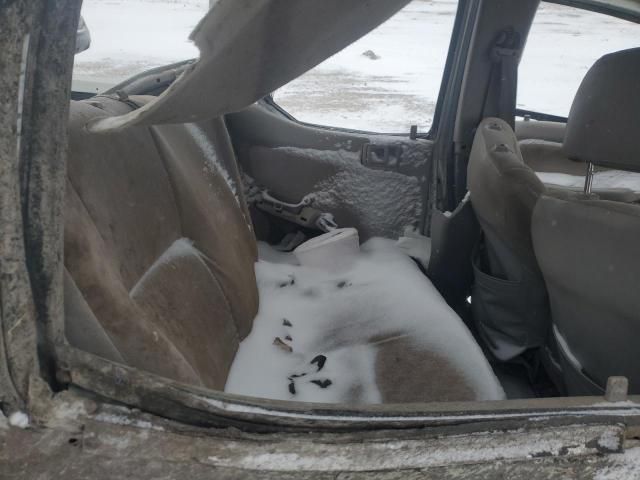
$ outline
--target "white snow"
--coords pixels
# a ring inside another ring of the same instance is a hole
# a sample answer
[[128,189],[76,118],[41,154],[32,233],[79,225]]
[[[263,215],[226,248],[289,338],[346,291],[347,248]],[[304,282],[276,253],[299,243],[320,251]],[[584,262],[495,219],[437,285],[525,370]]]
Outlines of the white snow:
[[[416,226],[422,214],[422,203],[420,185],[415,177],[398,173],[368,168],[360,164],[360,153],[343,150],[337,151],[282,147],[273,149],[282,155],[289,156],[299,162],[307,159],[335,166],[336,173],[318,182],[310,193],[312,197],[312,206],[324,212],[331,212],[339,226],[348,225],[357,228],[361,236],[365,240],[373,236],[396,238],[403,233],[406,226]],[[412,151],[411,159],[417,155]]]
[[442,422],[491,421],[509,419],[515,419],[535,421],[545,421],[554,417],[570,417],[578,419],[595,415],[599,416],[634,417],[640,415],[640,408],[590,408],[579,410],[568,410],[562,409],[519,412],[481,413],[468,414],[464,413],[417,415],[377,415],[369,411],[364,411],[359,414],[326,413],[293,411],[227,401],[203,396],[198,398],[210,406],[228,414],[237,414],[260,415],[266,417],[270,417],[324,421],[360,422],[370,424],[392,422]]
[[629,400],[628,400],[623,401],[611,402],[606,401],[593,404],[594,407],[604,407],[608,408],[615,407],[640,407],[640,403]]
[[636,480],[640,478],[640,447],[636,446],[635,448],[628,448],[624,453],[607,457],[611,459],[611,466],[605,468],[594,476],[594,480],[619,480],[621,479]]
[[565,427],[552,430],[526,430],[521,429],[473,433],[453,436],[444,436],[430,439],[425,438],[337,444],[322,441],[308,442],[302,441],[294,446],[285,444],[275,445],[255,444],[247,447],[240,442],[231,440],[224,445],[225,450],[208,457],[209,461],[218,466],[238,467],[252,470],[291,471],[320,471],[325,472],[356,471],[394,471],[466,464],[521,460],[539,458],[543,456],[572,457],[593,454],[596,449],[589,445],[592,438],[619,434],[621,430],[618,426],[594,426],[570,425]]
[[158,431],[164,431],[163,427],[154,424],[148,421],[132,418],[124,414],[119,414],[102,412],[94,416],[95,420],[116,425],[131,426],[142,429],[148,430],[150,429]]
[[[431,1],[420,0],[412,2],[381,26],[312,70],[279,90],[274,95],[276,101],[297,118],[305,122],[356,129],[395,133],[399,132],[408,133],[412,124],[418,125],[420,131],[427,131],[431,125],[448,50],[457,4],[456,0],[439,0]],[[379,58],[374,60],[368,55],[369,50]]]
[[[393,241],[376,238],[364,243],[351,268],[335,272],[292,264],[291,256],[282,264],[261,260],[255,265],[260,298],[260,308],[251,333],[241,344],[225,387],[226,392],[274,399],[334,403],[379,403],[381,398],[376,386],[374,369],[377,347],[380,343],[400,338],[408,338],[417,346],[446,358],[457,371],[461,372],[479,400],[504,398],[503,391],[471,334],[409,257],[396,248]],[[311,363],[318,354],[327,357],[322,369]],[[292,348],[290,352],[273,344],[276,338]],[[328,387],[322,388],[311,381],[326,382],[332,382]],[[289,390],[289,383],[294,383],[295,393]],[[261,253],[269,248],[262,244]]]
[[8,421],[9,425],[17,428],[26,429],[29,425],[30,421],[28,416],[25,412],[17,411],[9,415]]
[[189,131],[207,161],[205,168],[208,168],[222,176],[225,181],[234,195],[236,201],[240,206],[240,202],[238,195],[237,185],[228,172],[226,167],[220,162],[214,146],[201,127],[193,123],[185,124],[185,128]]
[[91,35],[91,45],[89,49],[78,54],[75,59],[74,78],[76,82],[81,80],[101,83],[105,89],[148,69],[180,61],[198,57],[198,50],[188,39],[189,35],[198,22],[208,10],[208,0],[85,0],[81,11]]
[[[635,192],[640,192],[640,173],[631,172],[616,170],[607,170],[594,173],[592,188],[597,189],[624,188],[629,189]],[[543,183],[561,186],[583,188],[586,177],[561,173],[543,172],[537,172],[538,176]]]
[[58,427],[64,429],[73,429],[79,421],[88,415],[87,402],[83,399],[76,398],[66,391],[55,396],[50,410],[48,413],[47,426],[52,427]]
[[[412,258],[419,260],[421,264],[426,269],[428,266],[431,254],[431,238],[421,235],[416,229],[406,228],[403,236],[400,237],[396,243],[396,246]],[[445,216],[447,213],[451,214],[451,212],[445,212]]]
[[[417,124],[423,132],[430,126],[439,91],[457,4],[457,0],[415,0],[386,23],[303,76],[276,92],[276,100],[296,117],[306,122],[357,129],[387,132],[408,132],[410,125]],[[197,49],[186,39],[208,8],[208,0],[84,0],[82,12],[92,36],[92,48],[76,56],[75,83],[85,81],[101,84],[103,89],[150,68],[197,57]],[[640,45],[640,26],[611,17],[543,2],[529,36],[520,69],[518,95],[518,107],[566,116],[579,83],[589,67],[603,54]],[[372,51],[378,59],[362,53]]]
[[609,451],[614,452],[621,450],[622,444],[621,446],[622,439],[618,432],[614,430],[608,430],[603,433],[597,440],[598,445],[602,448]]

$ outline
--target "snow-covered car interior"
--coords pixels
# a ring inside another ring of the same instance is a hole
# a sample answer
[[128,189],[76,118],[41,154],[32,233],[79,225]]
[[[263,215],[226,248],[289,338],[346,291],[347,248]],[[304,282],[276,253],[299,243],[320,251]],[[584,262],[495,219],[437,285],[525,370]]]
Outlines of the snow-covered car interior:
[[[530,1],[508,22],[524,24],[522,33],[487,28],[485,44],[473,45],[466,75],[485,75],[477,89],[459,73],[459,104],[443,107],[448,95],[441,93],[436,119],[451,119],[428,134],[384,135],[299,122],[279,106],[270,94],[378,26],[409,2],[405,0],[367,2],[335,0],[323,3],[312,1],[257,2],[246,8],[236,2],[219,0],[192,34],[202,53],[199,61],[180,66],[176,81],[158,91],[160,73],[138,78],[103,94],[71,102],[64,230],[64,280],[65,334],[70,344],[96,356],[193,386],[254,397],[301,402],[356,404],[476,401],[603,394],[611,376],[626,376],[631,394],[640,394],[640,364],[638,360],[640,263],[634,256],[640,229],[640,94],[640,48],[614,51],[598,60],[585,74],[566,119],[516,119],[517,68],[538,2]],[[625,19],[640,22],[640,5],[635,3]],[[442,89],[457,82],[448,67]],[[293,28],[268,28],[285,23]]]
[[186,383],[213,388],[271,398],[331,402],[391,402],[501,399],[503,392],[485,358],[467,329],[414,262],[389,240],[373,237],[359,249],[357,233],[352,250],[332,249],[320,244],[313,249],[320,258],[306,262],[261,243],[262,259],[254,266],[258,252],[235,155],[222,119],[191,124],[135,127],[109,134],[93,135],[84,128],[90,121],[128,112],[151,99],[131,96],[124,101],[102,97],[73,103],[71,112],[65,240],[67,334],[72,343],[87,351]]

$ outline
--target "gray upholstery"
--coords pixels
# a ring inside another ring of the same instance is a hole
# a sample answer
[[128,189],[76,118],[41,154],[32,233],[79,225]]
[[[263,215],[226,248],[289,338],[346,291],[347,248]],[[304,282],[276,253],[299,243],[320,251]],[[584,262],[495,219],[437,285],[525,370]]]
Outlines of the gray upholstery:
[[579,88],[571,108],[565,136],[564,149],[569,158],[612,168],[626,170],[640,170],[640,123],[637,116],[640,111],[640,47],[607,55],[598,60],[587,73]]
[[[640,331],[640,261],[637,247],[640,236],[640,206],[588,198],[554,198],[543,196],[537,204],[532,221],[532,233],[535,251],[549,291],[554,333],[561,356],[567,390],[572,394],[599,393],[605,386],[608,375],[623,375],[629,377],[631,392],[640,393],[640,365],[637,342]],[[640,171],[640,49],[631,49],[604,56],[589,70],[578,91],[570,112],[564,146],[565,152],[573,159],[600,166]]]
[[[640,235],[640,206],[597,200],[570,201],[543,196],[535,208],[532,223],[532,233],[536,254],[548,288],[554,325],[566,343],[561,349],[569,393],[574,394],[597,393],[593,383],[603,389],[609,375],[623,375],[629,377],[631,392],[640,394],[640,354],[638,348],[640,329],[640,259],[637,254]],[[573,356],[577,362],[570,361]]]
[[517,140],[512,130],[506,122],[492,117],[481,121],[475,136],[468,168],[468,184],[472,205],[480,223],[484,237],[484,244],[476,254],[474,262],[475,283],[473,293],[473,303],[474,315],[480,331],[494,355],[499,359],[507,360],[516,356],[526,349],[543,345],[546,337],[549,324],[548,304],[545,286],[534,255],[530,232],[531,213],[537,200],[545,188],[533,171],[523,163]]
[[[196,124],[134,127],[103,135],[90,134],[84,127],[88,121],[133,109],[132,103],[145,104],[147,98],[134,98],[128,103],[109,98],[98,98],[91,102],[72,102],[65,221],[65,298],[67,339],[74,346],[99,356],[186,383],[223,390],[240,342],[250,333],[258,307],[258,294],[254,270],[256,244],[251,231],[236,163],[223,120],[216,119]],[[384,402],[502,399],[504,394],[479,349],[472,363],[487,374],[480,379],[471,377],[460,367],[470,356],[469,343],[459,362],[455,351],[449,356],[414,345],[408,331],[380,337],[395,325],[387,325],[374,340],[379,343],[375,363],[375,380]],[[359,329],[354,336],[357,346],[367,341]],[[345,341],[341,335],[327,332],[332,341]],[[441,305],[448,316],[455,316],[443,300]],[[358,397],[358,386],[354,384],[348,394]]]

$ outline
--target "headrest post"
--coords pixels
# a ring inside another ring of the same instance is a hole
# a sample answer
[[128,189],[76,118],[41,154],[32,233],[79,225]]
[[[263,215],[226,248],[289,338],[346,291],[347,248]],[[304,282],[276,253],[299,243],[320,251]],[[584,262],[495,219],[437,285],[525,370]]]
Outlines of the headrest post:
[[594,173],[594,166],[592,162],[587,162],[587,166],[584,189],[584,193],[588,195],[591,194],[592,190],[593,177]]

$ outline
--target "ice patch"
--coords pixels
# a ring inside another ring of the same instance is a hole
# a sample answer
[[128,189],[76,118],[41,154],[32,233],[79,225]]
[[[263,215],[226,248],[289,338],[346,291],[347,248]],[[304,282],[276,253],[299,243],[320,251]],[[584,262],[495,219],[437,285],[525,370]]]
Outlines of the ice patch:
[[276,256],[289,260],[289,256],[272,252],[264,243],[259,247],[263,258],[255,265],[260,298],[260,308],[251,333],[241,344],[231,369],[225,389],[229,393],[284,400],[342,403],[376,404],[381,402],[381,395],[377,388],[375,367],[378,348],[382,343],[399,339],[408,340],[418,349],[432,352],[448,361],[464,378],[478,400],[505,398],[502,389],[469,331],[411,259],[395,246],[393,241],[376,238],[365,243],[350,268],[338,272],[273,261]]

